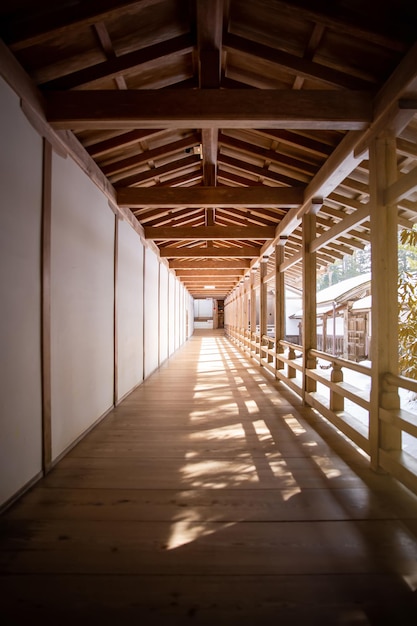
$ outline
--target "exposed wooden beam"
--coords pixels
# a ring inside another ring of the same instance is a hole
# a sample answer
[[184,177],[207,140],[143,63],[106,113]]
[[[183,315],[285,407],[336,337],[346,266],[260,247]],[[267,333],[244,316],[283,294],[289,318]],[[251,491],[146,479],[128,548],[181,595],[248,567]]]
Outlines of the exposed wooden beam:
[[348,215],[341,221],[328,230],[327,232],[314,240],[310,245],[311,252],[315,252],[321,249],[329,242],[335,239],[339,235],[341,235],[351,230],[351,229],[369,219],[369,212],[370,210],[368,206],[364,206],[361,210]]
[[46,117],[54,128],[63,129],[74,128],[81,129],[132,128],[191,128],[195,127],[256,128],[260,126],[274,128],[364,130],[372,120],[371,96],[366,92],[314,90],[222,90],[212,89],[188,90],[185,98],[184,90],[172,89],[166,90],[127,90],[123,91],[101,90],[91,90],[47,93]]
[[399,106],[399,100],[408,94],[417,91],[417,42],[410,49],[407,54],[398,65],[388,80],[384,85],[375,98],[374,105],[374,120],[370,126],[361,138],[355,149],[355,153],[359,154],[368,149],[369,144],[381,131],[391,129],[398,135],[414,116],[414,109],[401,109]]
[[60,3],[51,6],[50,0],[43,3],[50,11],[37,11],[35,15],[28,9],[17,15],[16,19],[8,23],[7,31],[3,35],[4,39],[12,46],[13,50],[19,50],[29,46],[42,43],[53,35],[60,35],[64,36],[83,27],[93,26],[95,23],[111,19],[120,14],[124,13],[133,5],[140,9],[161,3],[164,0],[92,0],[88,2],[68,3],[64,7]]
[[111,176],[132,168],[162,156],[165,157],[179,152],[183,152],[188,148],[200,142],[200,133],[196,132],[180,140],[169,143],[150,150],[146,150],[130,157],[122,159],[101,167],[102,171],[108,176]]
[[202,259],[172,260],[168,263],[171,269],[198,270],[203,269],[208,271],[212,269],[228,269],[247,270],[250,266],[250,261],[245,259],[227,259],[206,258]]
[[273,2],[269,1],[270,6],[272,5],[275,10],[282,11],[287,18],[303,19],[312,23],[318,23],[323,25],[333,31],[339,32],[357,39],[362,39],[366,42],[370,42],[403,53],[407,46],[401,37],[395,37],[378,30],[378,16],[376,10],[374,13],[374,19],[372,23],[372,27],[366,25],[358,17],[357,21],[352,14],[348,16],[338,17],[336,12],[322,11],[307,7],[309,3],[296,0],[273,0]]
[[217,247],[205,248],[199,247],[187,248],[183,247],[179,248],[175,247],[160,247],[160,256],[163,258],[207,258],[256,258],[259,256],[261,248],[259,247],[241,246],[243,247]]
[[223,48],[227,51],[238,51],[241,55],[259,58],[292,73],[297,76],[318,81],[328,86],[340,88],[357,90],[366,89],[370,86],[368,82],[356,77],[314,62],[304,58],[299,57],[239,36],[228,32],[224,39]]
[[[229,156],[220,152],[218,159],[219,164],[227,165],[231,167],[239,170],[243,173],[247,172],[247,173],[257,177],[257,178],[270,180],[285,185],[293,186],[299,184],[305,184],[307,176],[295,172],[292,176],[271,170],[267,167],[260,167],[246,161]],[[223,173],[223,177],[227,177],[227,173]]]
[[115,150],[128,147],[140,142],[141,140],[162,132],[161,129],[147,129],[143,130],[136,130],[125,133],[119,134],[116,136],[87,146],[86,150],[93,158],[105,156],[107,154]]
[[195,44],[190,34],[186,34],[118,57],[111,58],[104,62],[98,64],[58,78],[44,83],[42,89],[53,90],[66,90],[88,85],[92,87],[97,83],[105,79],[114,79],[121,74],[127,75],[139,71],[150,70],[174,55],[181,55],[192,52]]
[[192,280],[201,277],[223,278],[234,277],[239,277],[244,275],[244,270],[233,269],[176,269],[176,276],[186,279],[188,278]]
[[299,205],[303,199],[303,188],[267,187],[256,187],[242,188],[220,187],[205,187],[177,188],[173,189],[156,187],[146,188],[118,188],[117,193],[117,199],[119,206],[135,208],[155,206],[161,208],[165,207],[186,206],[191,208],[212,207],[244,207],[249,208],[264,207],[268,208],[281,207],[287,208]]
[[197,39],[199,66],[199,84],[200,88],[219,88],[221,77],[221,56],[223,21],[223,0],[196,0]]
[[274,237],[275,231],[275,227],[249,226],[235,226],[231,227],[215,226],[191,227],[144,227],[145,239],[156,240],[194,240],[217,240],[221,239],[234,240],[266,240]]
[[131,185],[139,184],[166,174],[170,174],[174,175],[178,170],[192,166],[198,165],[200,161],[200,157],[197,155],[190,155],[168,163],[162,166],[153,168],[148,170],[119,179],[115,186],[123,185],[123,187]]
[[386,205],[396,204],[417,190],[417,167],[416,167],[406,174],[402,175],[398,180],[385,190],[385,196],[384,201]]
[[270,149],[263,148],[254,144],[243,141],[234,137],[229,136],[223,133],[220,133],[219,138],[219,144],[233,148],[235,148],[241,152],[250,155],[255,155],[267,161],[271,161],[286,168],[290,168],[308,175],[313,175],[316,171],[316,167],[310,163]]

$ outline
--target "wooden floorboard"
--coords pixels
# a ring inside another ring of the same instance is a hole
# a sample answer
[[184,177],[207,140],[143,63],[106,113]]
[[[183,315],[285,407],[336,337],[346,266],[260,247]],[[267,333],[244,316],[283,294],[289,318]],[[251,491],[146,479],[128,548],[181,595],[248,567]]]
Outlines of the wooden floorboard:
[[371,472],[366,458],[349,446],[325,421],[284,387],[242,355],[219,332],[199,331],[165,364],[118,406],[35,486],[0,518],[0,585],[2,624],[9,626],[32,624],[178,625],[187,624],[231,626],[238,625],[371,625],[414,626],[417,622],[417,499],[389,477]]

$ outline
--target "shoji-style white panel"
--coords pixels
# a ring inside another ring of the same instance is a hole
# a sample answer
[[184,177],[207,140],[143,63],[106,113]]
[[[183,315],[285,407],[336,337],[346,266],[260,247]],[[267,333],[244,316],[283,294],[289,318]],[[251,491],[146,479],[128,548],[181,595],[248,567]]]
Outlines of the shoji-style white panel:
[[36,476],[41,470],[42,431],[41,426],[42,403],[41,393],[41,232],[42,172],[42,139],[29,124],[21,111],[19,99],[0,78],[0,178],[1,200],[0,255],[0,285],[2,297],[0,333],[0,391],[1,399],[0,422],[0,505],[8,500]]
[[176,286],[177,282],[173,274],[169,274],[169,355],[171,356],[175,350],[175,339],[176,321],[178,314],[177,310],[176,291]]
[[158,368],[159,362],[159,264],[159,260],[153,251],[145,247],[144,293],[144,374],[145,378]]
[[108,410],[113,404],[114,321],[114,242],[115,218],[105,198],[98,189],[70,158],[64,159],[54,154],[52,166],[51,325],[51,351],[52,457],[56,458]]
[[117,305],[117,399],[121,399],[143,380],[143,349],[144,345],[143,328],[143,296],[144,248],[139,236],[127,222],[118,220],[118,228],[117,279],[116,283]]
[[160,313],[159,322],[159,363],[162,364],[168,357],[168,336],[169,314],[168,305],[169,307],[169,287],[168,270],[165,265],[161,264],[160,266],[159,299],[159,309]]

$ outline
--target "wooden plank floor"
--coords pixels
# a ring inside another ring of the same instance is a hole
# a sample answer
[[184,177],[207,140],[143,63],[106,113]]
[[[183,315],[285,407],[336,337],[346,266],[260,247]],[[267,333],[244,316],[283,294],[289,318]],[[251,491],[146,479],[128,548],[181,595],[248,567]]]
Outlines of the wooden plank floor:
[[417,622],[417,500],[389,478],[369,471],[366,459],[345,445],[317,414],[303,406],[296,397],[245,358],[218,332],[198,331],[172,358],[113,411],[40,482],[0,518],[1,542],[0,564],[1,624],[9,626],[32,624],[178,625],[187,624],[232,626],[277,625],[372,625],[415,626]]

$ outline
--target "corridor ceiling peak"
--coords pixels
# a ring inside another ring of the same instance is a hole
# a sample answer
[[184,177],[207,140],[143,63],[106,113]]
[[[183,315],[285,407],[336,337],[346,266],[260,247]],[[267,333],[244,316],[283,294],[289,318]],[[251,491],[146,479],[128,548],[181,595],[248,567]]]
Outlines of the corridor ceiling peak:
[[[139,228],[194,296],[204,294],[204,285],[215,287],[210,292],[223,299],[277,242],[284,241],[286,261],[301,254],[301,218],[308,210],[317,213],[318,263],[323,265],[365,246],[369,239],[369,224],[365,217],[369,194],[368,146],[374,135],[386,127],[396,133],[398,173],[409,177],[390,191],[398,202],[400,223],[409,227],[416,220],[417,202],[413,171],[417,164],[417,6],[414,1],[298,0],[55,0],[16,0],[0,7],[0,31],[3,61],[10,54],[32,80],[35,96],[44,115],[62,141],[69,141],[88,170],[98,169],[106,182],[106,188],[121,209],[130,211]],[[295,264],[288,276],[297,284],[299,273]]]

